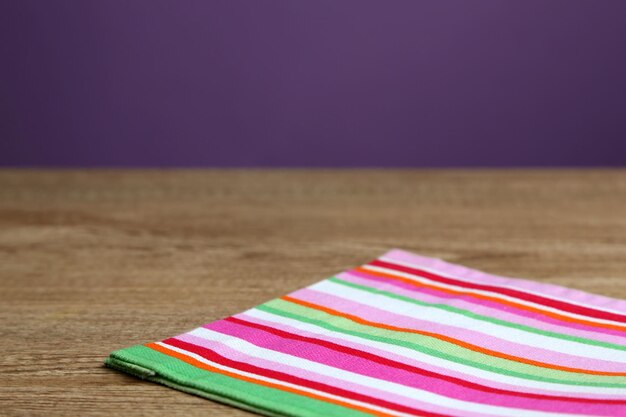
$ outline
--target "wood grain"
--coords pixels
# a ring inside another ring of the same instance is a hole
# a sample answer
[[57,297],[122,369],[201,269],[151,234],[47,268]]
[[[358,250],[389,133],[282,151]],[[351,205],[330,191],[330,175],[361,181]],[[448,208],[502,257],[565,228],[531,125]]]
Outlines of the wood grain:
[[626,299],[626,170],[499,170],[451,171],[370,170],[316,171],[299,170],[117,171],[36,171],[0,170],[0,396],[0,414],[13,416],[124,415],[244,416],[248,413],[152,384],[104,368],[101,363],[110,351],[138,343],[161,339],[242,310],[371,259],[390,248],[399,247],[503,275],[527,277]]

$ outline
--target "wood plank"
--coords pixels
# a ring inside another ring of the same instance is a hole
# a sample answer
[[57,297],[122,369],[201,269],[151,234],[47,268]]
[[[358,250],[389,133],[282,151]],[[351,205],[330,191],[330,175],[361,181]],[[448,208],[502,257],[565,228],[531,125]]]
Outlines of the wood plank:
[[54,171],[0,170],[0,351],[0,413],[17,416],[126,415],[244,416],[248,413],[132,378],[102,367],[102,361],[110,351],[133,344],[161,339],[237,312],[371,259],[394,246],[504,275],[526,277],[626,299],[626,170],[289,170]]

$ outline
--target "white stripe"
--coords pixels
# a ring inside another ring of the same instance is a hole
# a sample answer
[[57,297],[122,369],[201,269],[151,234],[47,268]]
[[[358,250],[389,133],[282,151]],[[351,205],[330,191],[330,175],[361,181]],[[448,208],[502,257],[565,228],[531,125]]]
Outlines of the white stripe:
[[565,391],[585,395],[593,395],[597,394],[606,395],[616,395],[622,398],[624,394],[624,388],[593,387],[578,386],[531,380],[484,370],[436,357],[430,356],[414,350],[400,346],[392,345],[368,339],[364,339],[354,336],[337,332],[332,332],[322,327],[256,309],[252,309],[242,313],[243,317],[248,316],[272,323],[281,324],[318,335],[323,339],[329,337],[354,343],[363,346],[367,346],[417,362],[423,363],[491,381],[514,386],[552,391]]
[[561,416],[565,414],[549,413],[533,410],[526,410],[475,403],[459,400],[419,389],[347,371],[291,355],[260,347],[241,339],[204,328],[198,328],[188,333],[188,334],[208,340],[219,342],[232,348],[242,353],[260,358],[270,358],[275,361],[286,365],[309,371],[313,371],[327,375],[340,380],[346,381],[417,400],[435,404],[443,404],[450,409],[474,412],[487,413],[496,416]]
[[[450,278],[469,283],[483,285],[487,285],[505,289],[510,289],[567,303],[581,306],[587,308],[615,314],[624,315],[625,311],[618,311],[592,305],[583,304],[578,301],[574,301],[560,298],[553,295],[533,291],[523,287],[517,287],[511,284],[505,285],[499,285],[495,283],[486,283],[483,281],[476,281],[454,275],[421,265],[396,260],[384,257],[382,257],[378,260],[402,266],[419,269],[445,277]],[[515,301],[525,305],[541,307],[543,309],[558,313],[572,317],[582,318],[591,321],[596,321],[600,323],[624,325],[624,323],[617,321],[601,319],[573,313],[520,299],[489,291],[485,291],[490,295],[496,295],[502,298]],[[435,281],[431,281],[426,278],[413,274],[407,274],[413,277],[418,277],[442,285],[446,285]],[[497,277],[497,278],[511,281],[520,280],[514,278]],[[373,267],[369,265],[363,265],[362,268]],[[390,270],[394,273],[403,273],[400,271]],[[475,291],[462,287],[458,287],[464,290]]]
[[431,284],[435,284],[442,287],[466,293],[484,295],[521,304],[527,306],[536,308],[569,317],[599,323],[614,325],[623,325],[621,323],[610,320],[601,319],[577,314],[524,300],[519,298],[513,297],[490,291],[467,288],[450,284],[441,283],[422,276],[401,271],[394,270],[388,268],[369,265],[365,265],[361,267],[364,269],[410,279],[416,282]]
[[[276,355],[272,352],[268,354],[257,354],[244,348],[240,349],[234,349],[231,345],[221,340],[213,343],[209,348],[229,359],[237,361],[244,361],[268,369],[279,369],[280,365],[287,366],[279,360],[275,360]],[[345,380],[332,379],[332,375],[320,372],[320,366],[309,367],[305,362],[302,367],[289,366],[287,370],[280,371],[312,381],[331,386],[344,388]],[[427,411],[436,411],[441,413],[444,406],[431,404],[422,402],[417,403],[415,399],[395,394],[395,398],[402,397],[402,405],[418,408],[422,408]],[[376,389],[376,392],[368,391],[368,395],[370,395],[374,398],[391,402],[396,402],[389,399],[389,393]],[[360,393],[368,388],[360,384],[352,384],[353,388],[345,388],[355,393]],[[199,329],[195,329],[183,336],[191,335],[205,339],[207,338],[193,332]],[[296,370],[304,370],[304,373],[300,374]],[[229,347],[230,351],[225,350]],[[190,341],[192,344],[196,342]],[[394,412],[402,412],[394,410]]]
[[282,386],[293,388],[318,395],[322,397],[343,401],[343,402],[364,407],[370,409],[395,415],[403,417],[413,417],[411,415],[370,404],[338,396],[306,387],[252,373],[233,368],[228,367],[209,360],[199,355],[163,342],[155,342],[159,345],[194,359],[200,362],[222,370],[251,378],[268,382]]
[[308,287],[316,291],[343,298],[359,303],[394,313],[420,319],[426,321],[457,327],[465,328],[515,343],[522,341],[524,345],[540,348],[582,357],[626,363],[626,352],[599,346],[590,345],[578,342],[554,338],[468,317],[461,314],[428,306],[421,306],[397,299],[390,300],[388,297],[325,280]]

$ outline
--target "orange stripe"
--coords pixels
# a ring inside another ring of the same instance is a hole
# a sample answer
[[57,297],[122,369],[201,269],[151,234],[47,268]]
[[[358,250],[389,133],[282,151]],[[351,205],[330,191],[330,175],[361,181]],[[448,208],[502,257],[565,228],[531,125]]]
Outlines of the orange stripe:
[[253,378],[248,377],[232,372],[227,371],[208,365],[193,358],[162,346],[155,343],[147,343],[145,346],[164,354],[175,358],[185,362],[195,367],[236,379],[295,394],[326,402],[381,417],[395,417],[394,415],[370,409],[360,406],[352,404],[293,388]]
[[339,316],[364,325],[394,331],[417,334],[434,338],[463,347],[467,349],[488,355],[504,359],[540,367],[570,372],[606,376],[626,376],[626,373],[617,373],[574,368],[551,364],[506,354],[501,352],[491,350],[475,345],[447,336],[435,333],[413,329],[398,327],[370,321],[326,307],[322,306],[288,296],[284,296],[280,299],[296,304],[321,311],[335,316]]
[[614,324],[600,323],[583,319],[575,318],[567,316],[557,313],[503,299],[494,296],[490,296],[461,290],[456,290],[440,287],[434,284],[427,284],[415,281],[411,279],[397,276],[392,274],[369,270],[360,267],[354,269],[359,272],[398,281],[417,287],[421,287],[433,289],[438,291],[456,295],[464,295],[479,299],[491,301],[523,310],[533,312],[563,321],[610,329],[626,332],[626,327]]

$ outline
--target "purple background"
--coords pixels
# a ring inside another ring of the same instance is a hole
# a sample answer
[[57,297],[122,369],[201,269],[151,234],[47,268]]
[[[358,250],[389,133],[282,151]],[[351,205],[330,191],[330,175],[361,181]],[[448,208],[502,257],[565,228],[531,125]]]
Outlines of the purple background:
[[626,0],[405,0],[287,0],[283,1],[147,0],[0,0],[0,165],[19,166],[547,166],[626,165]]

